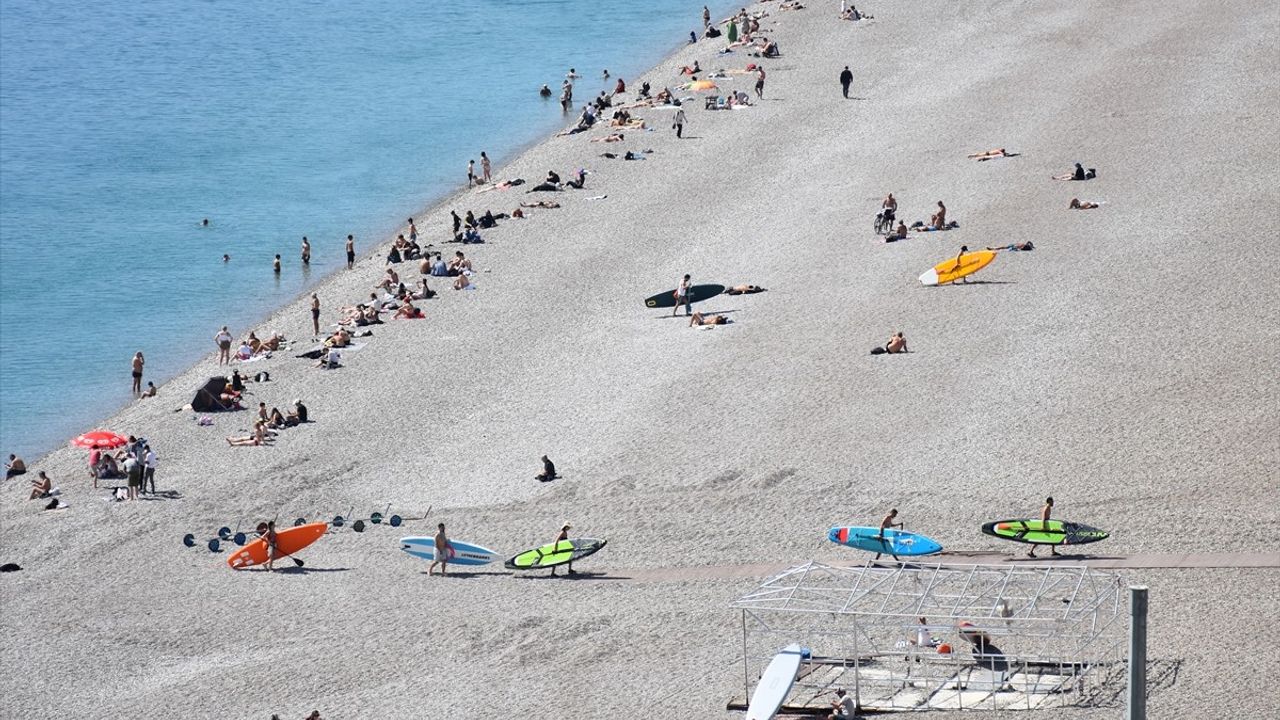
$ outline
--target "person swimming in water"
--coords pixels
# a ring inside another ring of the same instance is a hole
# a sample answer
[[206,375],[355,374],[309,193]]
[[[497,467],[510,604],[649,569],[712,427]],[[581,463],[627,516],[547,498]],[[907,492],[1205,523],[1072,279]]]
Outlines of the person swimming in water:
[[552,91],[546,83],[541,88],[539,92],[540,96],[544,98],[548,98],[552,96]]

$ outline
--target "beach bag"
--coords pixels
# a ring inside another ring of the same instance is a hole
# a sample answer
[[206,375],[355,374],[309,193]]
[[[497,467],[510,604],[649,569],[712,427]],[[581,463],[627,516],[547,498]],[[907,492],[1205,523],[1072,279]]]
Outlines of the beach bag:
[[886,354],[888,350],[884,347],[880,347],[878,346],[873,348],[870,352],[871,355],[875,355]]

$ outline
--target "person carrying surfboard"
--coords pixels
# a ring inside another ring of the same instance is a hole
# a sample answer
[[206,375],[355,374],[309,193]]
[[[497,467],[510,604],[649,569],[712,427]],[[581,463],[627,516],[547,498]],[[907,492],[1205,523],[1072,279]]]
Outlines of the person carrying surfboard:
[[433,576],[436,565],[440,565],[442,575],[447,574],[447,564],[451,549],[446,535],[444,523],[439,523],[437,532],[434,538],[435,558],[429,566],[428,574]]
[[[905,524],[900,522],[896,523],[894,521],[898,514],[897,508],[892,508],[886,516],[881,521],[879,527],[879,534],[876,536],[882,541],[886,541],[885,534],[885,530],[890,528],[897,527],[901,528]],[[878,552],[873,560],[879,560],[883,553]],[[896,560],[900,560],[895,553],[890,552],[891,556]]]
[[681,305],[685,306],[687,316],[692,316],[691,301],[691,276],[686,273],[674,292],[676,302],[672,314],[673,318],[677,313]]
[[273,570],[273,562],[277,554],[277,533],[275,527],[275,520],[270,520],[267,524],[266,528],[262,536],[266,544],[267,553],[266,558],[266,568],[269,573]]
[[[1041,526],[1043,530],[1048,531],[1054,500],[1052,497],[1047,497],[1040,513]],[[1028,557],[1035,557],[1035,549],[1038,545],[1033,543],[1028,553]],[[1052,556],[1058,556],[1056,549],[1052,544],[1050,547]]]
[[[569,540],[569,531],[572,526],[566,521],[553,541],[553,548],[558,549],[558,544]],[[567,574],[572,575],[576,574],[572,567],[572,561],[567,563]],[[550,575],[555,577],[557,567],[552,566]],[[686,274],[686,280],[689,278]]]

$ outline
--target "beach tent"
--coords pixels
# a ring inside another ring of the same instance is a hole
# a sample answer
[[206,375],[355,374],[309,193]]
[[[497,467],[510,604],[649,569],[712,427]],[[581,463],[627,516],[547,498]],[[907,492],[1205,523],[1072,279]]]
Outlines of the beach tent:
[[221,395],[225,390],[228,384],[227,378],[220,376],[211,378],[201,387],[197,390],[191,404],[193,410],[199,412],[212,412],[229,411],[235,409],[232,405],[228,405],[221,400]]

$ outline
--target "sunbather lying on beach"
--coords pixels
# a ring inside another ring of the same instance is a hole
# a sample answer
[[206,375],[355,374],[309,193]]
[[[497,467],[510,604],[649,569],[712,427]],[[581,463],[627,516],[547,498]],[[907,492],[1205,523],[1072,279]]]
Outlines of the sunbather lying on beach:
[[620,142],[625,140],[625,135],[622,133],[613,133],[607,136],[592,139],[589,141],[593,143],[600,142],[610,143],[615,142]]
[[509,180],[501,181],[479,191],[480,192],[487,192],[497,190],[504,190],[524,184],[525,180],[519,178]]
[[994,247],[987,247],[986,249],[990,251],[1000,251],[1004,250],[1013,251],[1029,251],[1034,250],[1034,244],[1030,241],[1025,241],[1023,242],[1015,243],[1004,246]]
[[1076,163],[1073,171],[1067,174],[1052,176],[1052,180],[1067,181],[1080,181],[1096,178],[1096,170],[1091,168],[1086,171],[1080,163]]
[[752,284],[740,284],[726,290],[726,294],[731,295],[735,295],[752,294],[766,291],[766,289]]
[[689,326],[720,325],[727,325],[730,321],[726,316],[715,314],[704,315],[702,312],[694,312],[690,317]]
[[1003,147],[991,150],[967,155],[968,158],[983,161],[1003,157],[1016,157],[1018,153],[1008,153]]
[[682,67],[679,74],[684,75],[694,75],[702,72],[698,61],[696,59],[693,66],[686,66]]
[[259,350],[261,352],[271,352],[279,350],[284,339],[284,336],[273,331],[271,337],[261,343]]
[[403,304],[399,307],[394,316],[397,319],[421,319],[425,317],[423,313],[419,308],[415,307],[410,299],[406,298]]
[[349,346],[351,342],[351,337],[349,331],[341,327],[324,341],[323,346],[329,348],[336,347],[340,348]]
[[535,203],[520,203],[521,207],[526,208],[559,209],[562,206],[558,203],[550,201],[539,201]]
[[258,446],[268,444],[269,440],[266,430],[266,426],[264,421],[257,421],[251,434],[244,437],[227,437],[226,440],[230,446]]
[[469,273],[464,273],[457,276],[452,286],[454,290],[462,290],[466,289],[470,286]]
[[1081,209],[1079,210],[1095,209],[1100,207],[1099,203],[1087,201],[1082,202],[1078,199],[1074,198],[1070,201],[1069,209]]

